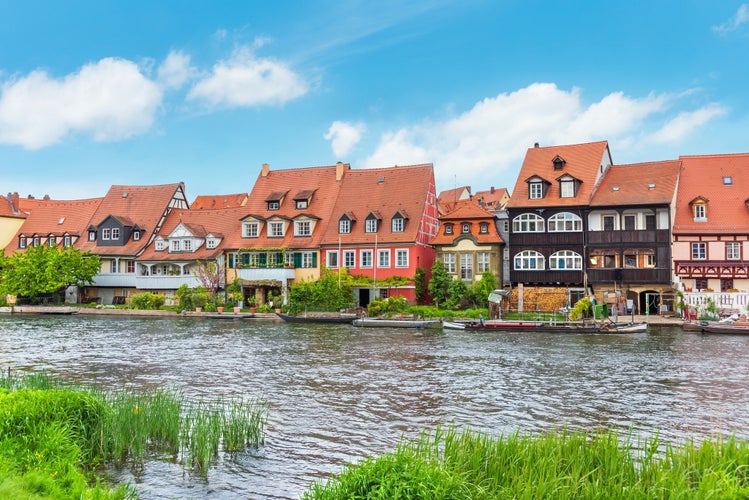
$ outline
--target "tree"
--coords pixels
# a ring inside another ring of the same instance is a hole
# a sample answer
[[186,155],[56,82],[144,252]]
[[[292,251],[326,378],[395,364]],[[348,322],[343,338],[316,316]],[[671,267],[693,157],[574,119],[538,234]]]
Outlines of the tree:
[[482,273],[482,278],[471,287],[471,294],[470,294],[475,306],[484,307],[488,307],[488,298],[490,293],[497,288],[497,283],[494,274],[490,271],[486,271]]
[[354,299],[352,286],[348,284],[351,280],[346,274],[340,275],[324,269],[321,276],[317,281],[303,281],[292,286],[289,292],[289,306],[291,314],[296,314],[305,310],[337,311],[353,305]]
[[76,249],[67,247],[63,249],[41,245],[32,247],[21,253],[15,253],[10,257],[3,258],[0,264],[0,290],[6,294],[28,297],[31,301],[35,301],[40,295],[56,292],[69,286],[77,286],[81,287],[94,282],[94,278],[100,269],[100,258],[87,252],[83,253]]
[[215,261],[202,261],[198,260],[194,269],[194,274],[201,284],[210,295],[211,300],[214,300],[216,291],[224,285],[225,281],[225,277],[223,265],[221,265]]
[[432,268],[432,277],[428,285],[429,292],[434,302],[438,306],[446,302],[449,295],[449,287],[453,279],[447,272],[442,261],[436,260]]
[[424,303],[427,297],[426,269],[419,267],[415,270],[414,282],[416,303],[420,305]]

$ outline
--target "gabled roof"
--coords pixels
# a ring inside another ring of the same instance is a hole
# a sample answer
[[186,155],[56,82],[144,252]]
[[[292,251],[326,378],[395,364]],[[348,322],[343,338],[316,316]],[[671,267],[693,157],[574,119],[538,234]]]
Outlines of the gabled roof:
[[437,199],[438,210],[440,214],[454,210],[456,203],[460,201],[470,199],[471,195],[471,186],[462,186],[451,189],[442,191],[438,194]]
[[245,206],[249,198],[248,193],[239,193],[237,194],[215,195],[204,195],[196,197],[196,198],[190,206],[190,209],[194,210],[211,209],[218,209],[234,207],[240,207]]
[[30,237],[34,235],[46,236],[54,235],[58,238],[67,234],[74,236],[80,236],[84,234],[92,216],[101,203],[102,198],[78,200],[54,200],[44,201],[40,200],[35,205],[34,209],[28,216],[6,249],[6,256],[18,250],[17,244],[19,235]]
[[[749,153],[733,154],[706,155],[700,156],[680,156],[682,167],[676,201],[676,213],[673,232],[684,234],[749,234],[749,208],[746,203],[749,190]],[[707,199],[706,222],[695,222],[690,202],[699,197]],[[730,177],[731,185],[724,185],[724,177]]]
[[[454,211],[439,217],[441,223],[439,233],[431,240],[430,244],[435,245],[452,245],[456,239],[468,237],[469,235],[462,233],[461,223],[465,222],[471,223],[471,229],[470,236],[479,244],[500,244],[504,242],[498,232],[495,222],[495,216],[491,213],[469,200],[469,201],[460,201]],[[444,224],[456,224],[453,233],[448,235],[444,234]],[[480,223],[488,223],[488,233],[480,233]]]
[[498,210],[503,209],[506,204],[510,199],[510,194],[506,188],[497,188],[492,187],[488,190],[478,191],[474,194],[473,199],[480,206],[490,210]]
[[[607,141],[601,141],[582,144],[529,148],[517,178],[512,197],[506,206],[510,208],[568,206],[588,205],[598,180],[606,168],[612,163]],[[567,198],[561,198],[558,183],[551,182],[544,198],[538,199],[529,199],[529,186],[526,181],[535,177],[548,180],[558,178],[564,174],[568,174],[581,182],[575,197]],[[565,160],[562,170],[555,170],[553,160],[558,156]]]
[[678,182],[681,163],[678,159],[663,161],[611,166],[593,195],[590,205],[598,207],[602,206],[629,205],[645,205],[670,204],[674,199],[675,192]]
[[[423,214],[428,202],[428,193],[433,192],[434,177],[432,163],[420,165],[351,170],[346,173],[332,216],[334,222],[328,225],[322,244],[337,245],[340,237],[343,244],[373,244],[376,237],[379,244],[396,243],[416,243],[421,227]],[[410,217],[406,224],[403,232],[392,232],[391,219],[397,212],[408,213]],[[370,213],[382,220],[378,233],[365,233],[365,221]],[[344,214],[355,221],[351,226],[351,233],[339,234],[337,222]]]
[[[179,199],[187,205],[184,195],[184,185],[179,183],[161,185],[139,186],[133,186],[113,185],[103,199],[91,219],[90,224],[97,228],[107,217],[114,216],[120,221],[124,220],[152,232],[158,229],[160,221],[170,207],[174,207],[174,199]],[[145,235],[137,241],[130,238],[126,244],[121,246],[99,246],[86,238],[80,239],[77,247],[84,251],[89,251],[98,255],[136,255],[150,242],[150,235]]]
[[[257,248],[272,247],[303,248],[317,248],[330,221],[339,191],[351,171],[350,164],[340,164],[335,165],[275,170],[270,170],[269,166],[264,165],[251,191],[245,215],[252,214],[261,221],[273,218],[280,218],[290,221],[301,215],[319,218],[310,237],[294,237],[293,225],[287,229],[284,238],[268,238],[265,226],[261,227],[259,238],[242,238],[239,247],[253,247]],[[308,206],[302,210],[296,209],[296,202],[287,193],[295,194],[303,191],[314,191],[314,196]],[[278,210],[268,210],[268,201],[279,201],[283,198]],[[333,216],[337,221],[338,215]]]

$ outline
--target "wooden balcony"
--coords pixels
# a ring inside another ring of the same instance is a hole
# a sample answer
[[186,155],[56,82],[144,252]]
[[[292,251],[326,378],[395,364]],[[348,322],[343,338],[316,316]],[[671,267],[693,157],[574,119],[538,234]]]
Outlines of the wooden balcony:
[[590,268],[588,271],[588,283],[592,284],[597,283],[612,283],[615,281],[621,284],[650,284],[669,285],[671,282],[671,276],[670,269],[666,268],[623,268],[619,269],[609,268]]
[[627,245],[635,245],[653,243],[657,243],[670,244],[670,234],[669,230],[621,230],[619,231],[591,231],[586,234],[588,245],[610,245],[614,246]]

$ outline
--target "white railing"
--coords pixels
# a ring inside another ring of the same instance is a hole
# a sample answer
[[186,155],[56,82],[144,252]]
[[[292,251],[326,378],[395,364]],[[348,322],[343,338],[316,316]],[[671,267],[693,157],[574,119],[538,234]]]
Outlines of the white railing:
[[237,275],[240,279],[253,281],[254,280],[277,280],[285,283],[287,280],[294,279],[295,275],[295,270],[290,268],[239,268],[237,271]]
[[136,275],[133,273],[107,273],[96,275],[94,279],[94,286],[105,287],[132,288],[136,287]]
[[747,314],[747,304],[749,304],[749,293],[743,292],[683,292],[683,300],[686,305],[699,312],[705,311],[710,302],[714,303],[719,313],[723,312],[724,316],[726,312],[741,314]]
[[185,284],[190,288],[201,286],[201,282],[193,275],[158,275],[154,276],[138,276],[136,280],[137,289],[148,290],[177,290],[181,285]]

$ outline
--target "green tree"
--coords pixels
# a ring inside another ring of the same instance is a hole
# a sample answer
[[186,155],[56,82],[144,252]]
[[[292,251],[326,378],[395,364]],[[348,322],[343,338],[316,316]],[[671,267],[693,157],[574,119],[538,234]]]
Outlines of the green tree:
[[296,314],[305,310],[336,311],[353,305],[354,301],[350,277],[342,269],[340,275],[329,270],[323,270],[321,277],[315,281],[303,281],[292,286],[289,292],[289,309],[291,314]]
[[448,295],[444,306],[449,309],[459,309],[467,307],[470,302],[470,293],[466,284],[461,279],[451,280],[448,289]]
[[477,307],[488,307],[488,298],[490,293],[497,288],[497,283],[494,274],[490,271],[485,271],[482,275],[481,279],[472,286],[470,292],[471,300],[474,304],[473,305]]
[[100,269],[100,258],[87,252],[83,253],[73,248],[59,248],[40,245],[29,248],[24,252],[16,252],[10,257],[5,257],[0,264],[0,290],[6,294],[28,297],[32,302],[41,295],[56,292],[69,286],[77,286],[81,287],[94,282],[94,278]]
[[429,282],[428,289],[434,303],[438,306],[441,304],[445,304],[449,296],[449,287],[453,279],[448,273],[441,260],[436,260],[432,268],[432,276]]
[[427,297],[427,290],[426,271],[424,268],[418,267],[415,271],[414,281],[415,291],[415,296],[417,304],[420,305],[424,304]]

